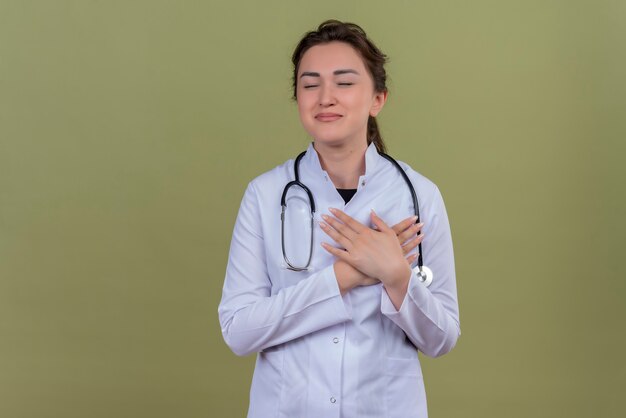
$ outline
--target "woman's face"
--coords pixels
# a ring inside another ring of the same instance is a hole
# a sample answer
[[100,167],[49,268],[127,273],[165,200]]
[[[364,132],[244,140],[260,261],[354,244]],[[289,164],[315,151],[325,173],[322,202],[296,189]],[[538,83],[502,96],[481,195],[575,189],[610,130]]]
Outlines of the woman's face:
[[378,93],[374,91],[374,83],[360,55],[348,44],[341,42],[333,42],[314,46],[307,50],[301,59],[298,71],[296,94],[300,119],[306,131],[314,138],[315,142],[331,146],[366,143],[368,117],[377,115],[384,105],[387,96],[386,92]]

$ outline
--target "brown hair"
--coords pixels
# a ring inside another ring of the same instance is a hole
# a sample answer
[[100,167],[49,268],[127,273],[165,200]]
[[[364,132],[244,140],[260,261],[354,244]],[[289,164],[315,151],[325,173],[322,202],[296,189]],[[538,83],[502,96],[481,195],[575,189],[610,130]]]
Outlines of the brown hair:
[[[353,47],[360,55],[374,82],[374,90],[378,93],[387,92],[386,79],[386,72],[384,66],[387,60],[387,56],[381,52],[367,36],[364,30],[359,26],[353,23],[343,22],[336,20],[327,20],[319,25],[318,29],[306,33],[296,47],[292,55],[293,71],[293,98],[297,99],[297,76],[300,62],[305,52],[310,48],[317,45],[337,41],[346,43]],[[369,116],[367,127],[367,141],[368,145],[373,142],[379,152],[386,152],[386,148],[379,130],[375,116]]]

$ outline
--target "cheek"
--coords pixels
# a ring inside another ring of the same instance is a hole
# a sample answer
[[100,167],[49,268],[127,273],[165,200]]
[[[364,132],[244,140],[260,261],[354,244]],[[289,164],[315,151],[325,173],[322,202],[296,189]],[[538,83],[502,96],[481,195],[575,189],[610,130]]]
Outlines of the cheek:
[[311,135],[311,131],[313,124],[313,119],[312,112],[310,106],[310,100],[306,100],[305,98],[299,97],[298,98],[297,106],[298,110],[298,114],[300,122],[303,128]]
[[308,114],[311,112],[307,110],[306,104],[301,101],[298,101],[298,111],[299,117],[302,123],[306,123],[306,122],[308,118]]
[[301,115],[301,116],[308,111],[310,111],[311,106],[315,99],[311,94],[307,94],[307,92],[302,92],[304,93],[299,94],[297,98],[297,102],[298,110]]
[[371,107],[371,102],[365,97],[359,96],[361,97],[356,97],[350,102],[350,106],[351,112],[355,117],[362,118],[367,118],[369,115]]
[[344,102],[348,104],[353,108],[369,108],[371,104],[371,96],[368,92],[354,89],[354,90],[346,92],[344,98]]

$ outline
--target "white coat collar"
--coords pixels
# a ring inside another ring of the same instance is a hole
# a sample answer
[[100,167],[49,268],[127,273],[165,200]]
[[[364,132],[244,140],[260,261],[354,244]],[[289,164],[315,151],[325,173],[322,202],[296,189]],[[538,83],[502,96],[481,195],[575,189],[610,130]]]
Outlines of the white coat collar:
[[[313,142],[311,142],[308,147],[305,155],[302,160],[303,165],[307,167],[313,176],[327,177],[328,176],[327,172],[322,168],[317,151],[314,149]],[[377,171],[378,163],[382,158],[378,152],[374,143],[372,142],[366,150],[365,157],[365,174],[360,177],[360,182],[371,176]]]

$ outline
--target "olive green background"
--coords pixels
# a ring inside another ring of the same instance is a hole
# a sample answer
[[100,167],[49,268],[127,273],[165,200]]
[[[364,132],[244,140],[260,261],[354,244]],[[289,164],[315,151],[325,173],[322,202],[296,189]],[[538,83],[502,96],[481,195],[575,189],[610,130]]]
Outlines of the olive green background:
[[236,358],[222,341],[217,314],[232,228],[246,182],[303,150],[310,141],[300,125],[290,89],[290,53],[301,35],[329,17],[358,22],[389,56],[390,98],[379,120],[391,153],[433,180],[442,190],[450,217],[455,247],[462,334],[454,351],[439,359],[422,358],[431,417],[623,417],[626,380],[625,194],[626,174],[626,3],[622,1],[277,1],[0,1],[0,418],[78,417],[244,417],[254,358]]

